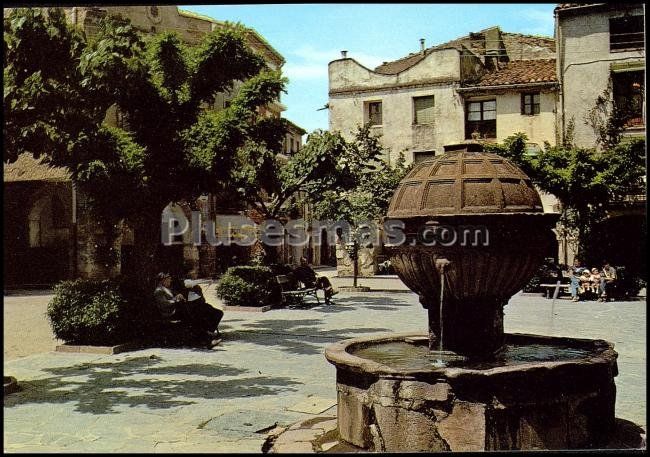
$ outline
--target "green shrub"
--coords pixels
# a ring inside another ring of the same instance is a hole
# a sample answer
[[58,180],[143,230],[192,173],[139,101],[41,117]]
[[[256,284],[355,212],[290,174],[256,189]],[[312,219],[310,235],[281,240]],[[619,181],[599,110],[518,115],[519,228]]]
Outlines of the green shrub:
[[123,316],[126,302],[120,293],[119,288],[116,284],[106,280],[102,281],[77,279],[72,281],[64,281],[57,284],[54,289],[54,296],[48,305],[47,314],[56,337],[65,341],[80,344],[110,344],[119,340],[123,327]]
[[237,266],[229,268],[220,280],[217,289],[217,296],[223,300],[229,306],[263,306],[273,304],[275,301],[277,285],[275,283],[273,272],[268,267],[260,266]]

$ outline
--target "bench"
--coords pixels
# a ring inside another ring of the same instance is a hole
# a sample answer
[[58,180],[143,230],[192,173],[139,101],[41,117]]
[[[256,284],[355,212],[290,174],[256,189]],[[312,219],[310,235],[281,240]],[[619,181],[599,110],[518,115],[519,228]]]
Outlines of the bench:
[[558,284],[540,284],[539,286],[545,289],[545,297],[548,298],[552,298],[554,294],[554,290],[558,287],[560,292],[569,293],[570,291],[570,284],[562,283]]
[[317,289],[304,287],[296,288],[295,284],[300,282],[294,280],[287,275],[277,275],[276,280],[280,287],[281,291],[282,298],[282,302],[285,304],[287,297],[296,297],[301,299],[305,296],[309,295],[313,295],[316,299],[318,304],[320,304],[319,298],[317,294]]

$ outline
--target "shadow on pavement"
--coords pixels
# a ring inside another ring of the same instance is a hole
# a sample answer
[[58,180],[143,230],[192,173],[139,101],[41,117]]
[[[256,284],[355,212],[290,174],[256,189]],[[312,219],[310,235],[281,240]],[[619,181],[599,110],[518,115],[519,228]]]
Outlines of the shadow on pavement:
[[[295,385],[302,384],[288,377],[275,377],[259,376],[241,377],[249,371],[216,363],[202,364],[162,365],[165,359],[157,356],[142,356],[116,362],[84,363],[69,367],[43,369],[53,376],[42,379],[20,381],[21,391],[5,398],[4,407],[10,407],[30,403],[46,403],[59,404],[76,401],[76,412],[97,414],[118,414],[117,406],[130,407],[143,406],[153,409],[163,409],[193,404],[202,399],[219,399],[275,395],[283,391],[296,391]],[[210,379],[178,379],[180,375],[202,376]],[[218,379],[226,377],[239,376],[235,379]]]
[[239,329],[227,335],[228,341],[244,341],[265,346],[273,346],[290,353],[304,355],[322,354],[324,345],[363,334],[382,332],[390,332],[390,328],[380,327],[342,328],[331,330],[323,329],[318,326],[324,322],[320,319],[269,319],[244,325]]

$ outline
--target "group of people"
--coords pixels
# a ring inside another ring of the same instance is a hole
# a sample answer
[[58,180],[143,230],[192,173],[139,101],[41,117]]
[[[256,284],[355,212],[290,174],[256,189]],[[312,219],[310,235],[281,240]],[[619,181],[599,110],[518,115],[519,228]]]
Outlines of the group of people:
[[570,290],[573,302],[580,301],[580,296],[587,294],[597,298],[599,302],[608,301],[608,293],[617,278],[616,270],[606,259],[602,263],[602,267],[600,270],[595,267],[590,269],[582,265],[582,261],[578,258],[575,258],[573,266],[569,268]]
[[201,281],[196,279],[195,273],[188,271],[188,279],[173,278],[169,273],[160,272],[157,276],[157,284],[154,294],[155,303],[161,316],[166,319],[178,319],[184,323],[198,336],[204,341],[207,347],[212,348],[221,342],[218,326],[223,316],[223,312],[207,303],[200,286]]
[[[223,316],[223,311],[207,303],[200,286],[203,281],[197,280],[195,270],[187,269],[186,273],[187,279],[174,278],[168,273],[161,272],[157,276],[157,283],[154,292],[154,297],[157,308],[162,318],[171,320],[178,319],[187,325],[194,333],[205,341],[206,346],[211,348],[221,343],[221,337],[218,326]],[[332,296],[337,293],[333,288],[328,278],[317,274],[309,265],[306,258],[302,257],[299,266],[292,271],[295,278],[306,286],[324,290],[325,302],[329,304]]]

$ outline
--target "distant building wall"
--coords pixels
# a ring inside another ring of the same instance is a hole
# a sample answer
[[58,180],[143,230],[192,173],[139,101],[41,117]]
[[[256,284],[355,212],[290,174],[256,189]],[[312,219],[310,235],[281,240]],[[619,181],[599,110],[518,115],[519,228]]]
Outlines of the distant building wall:
[[555,116],[557,97],[557,92],[540,92],[540,113],[535,115],[521,115],[521,92],[511,92],[497,96],[497,142],[501,142],[506,138],[518,132],[522,132],[526,134],[530,142],[536,143],[543,147],[544,142],[548,141],[551,145],[555,145]]
[[612,64],[623,62],[636,66],[636,70],[641,71],[645,70],[645,49],[639,49],[610,51],[610,19],[627,15],[644,15],[642,4],[627,4],[616,3],[614,10],[606,6],[598,7],[582,8],[578,11],[559,11],[557,16],[558,62],[558,73],[562,84],[564,120],[563,125],[565,134],[570,120],[574,121],[574,136],[575,144],[580,147],[595,147],[597,135],[592,127],[586,123],[588,112],[596,106],[596,100],[607,89],[611,82]]

